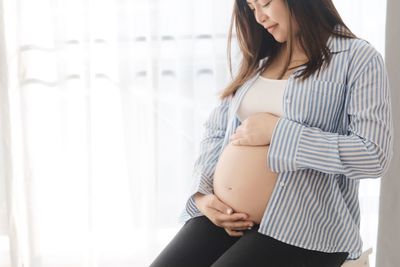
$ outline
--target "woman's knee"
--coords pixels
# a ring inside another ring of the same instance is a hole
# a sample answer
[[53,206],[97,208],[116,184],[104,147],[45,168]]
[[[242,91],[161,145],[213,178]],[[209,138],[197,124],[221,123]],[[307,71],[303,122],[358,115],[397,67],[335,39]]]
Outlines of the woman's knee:
[[209,266],[232,245],[239,239],[237,238],[229,236],[223,229],[215,225],[205,216],[200,216],[191,219],[183,226],[157,257],[149,267],[163,267],[172,266],[176,267],[183,266]]

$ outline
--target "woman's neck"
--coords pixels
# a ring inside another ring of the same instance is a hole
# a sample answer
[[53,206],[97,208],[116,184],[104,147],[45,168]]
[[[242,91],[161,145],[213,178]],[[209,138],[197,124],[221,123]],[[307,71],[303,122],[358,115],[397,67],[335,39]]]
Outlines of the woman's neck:
[[[293,46],[293,50],[291,58],[290,64],[295,63],[303,64],[309,60],[305,52],[301,47],[299,43],[300,42],[295,42]],[[278,54],[278,58],[282,60],[285,60],[287,56],[288,52],[286,45],[283,45],[279,53]]]

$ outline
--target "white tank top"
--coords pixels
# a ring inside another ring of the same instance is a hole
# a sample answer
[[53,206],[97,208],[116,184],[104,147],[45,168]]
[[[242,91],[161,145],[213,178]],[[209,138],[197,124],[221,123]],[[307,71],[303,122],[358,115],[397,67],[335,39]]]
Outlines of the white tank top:
[[260,74],[259,77],[247,91],[243,98],[237,111],[237,116],[241,122],[251,115],[255,113],[262,112],[268,112],[280,117],[283,117],[283,108],[282,106],[284,90],[286,85],[287,80],[280,80],[270,79],[263,77]]

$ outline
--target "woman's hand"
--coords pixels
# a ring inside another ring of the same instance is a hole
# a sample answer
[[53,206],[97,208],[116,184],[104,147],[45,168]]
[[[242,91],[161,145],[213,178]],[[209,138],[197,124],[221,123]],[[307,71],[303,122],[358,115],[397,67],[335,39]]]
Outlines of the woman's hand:
[[242,236],[243,232],[241,231],[253,226],[255,222],[244,220],[249,216],[244,213],[233,213],[233,209],[218,199],[218,197],[213,194],[209,194],[205,195],[201,193],[195,193],[194,199],[199,210],[207,217],[216,225],[225,229],[226,232],[231,236]]
[[252,146],[265,145],[269,145],[272,137],[273,132],[278,121],[280,117],[274,115],[266,112],[254,114],[245,119],[239,127],[237,127],[235,133],[231,135],[230,140],[234,145],[248,145]]

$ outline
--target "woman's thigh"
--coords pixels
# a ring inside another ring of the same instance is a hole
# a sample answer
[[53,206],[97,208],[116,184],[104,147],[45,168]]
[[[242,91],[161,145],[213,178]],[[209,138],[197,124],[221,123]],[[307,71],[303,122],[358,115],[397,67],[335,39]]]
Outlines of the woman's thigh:
[[348,254],[349,253],[327,253],[309,250],[287,244],[258,232],[259,225],[255,225],[250,231],[246,231],[244,235],[211,265],[211,267],[240,267],[244,266],[261,267],[331,267],[339,267],[345,260]]
[[221,227],[219,227],[214,224],[205,216],[201,216],[192,218],[186,222],[174,237],[151,264],[150,267],[208,267],[236,242],[241,237],[232,237]]

